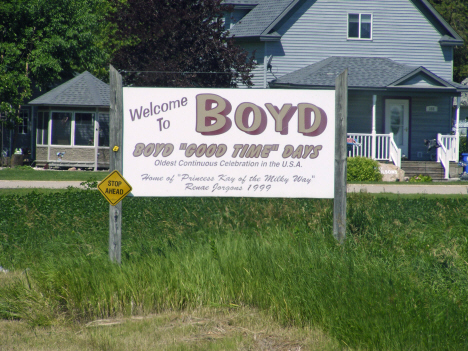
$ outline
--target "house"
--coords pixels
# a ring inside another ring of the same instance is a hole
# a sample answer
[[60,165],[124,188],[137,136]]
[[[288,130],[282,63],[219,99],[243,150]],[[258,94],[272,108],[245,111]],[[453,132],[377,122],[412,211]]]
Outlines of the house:
[[[19,116],[22,120],[21,124],[18,127],[18,132],[16,136],[16,141],[17,149],[22,151],[24,155],[22,159],[26,162],[31,161],[31,151],[34,146],[31,137],[34,133],[32,125],[32,107],[27,105],[20,108],[19,112]],[[7,123],[3,123],[8,119],[6,115],[0,113],[0,167],[9,165],[11,157],[15,151],[13,148],[14,130],[6,127]]]
[[[445,167],[447,179],[450,162],[458,162],[458,134],[451,135],[453,126],[458,127],[461,92],[468,92],[468,86],[452,82],[453,62],[453,47],[463,44],[463,40],[426,0],[225,0],[235,8],[226,17],[226,24],[232,37],[247,50],[255,53],[258,65],[254,73],[254,88],[334,89],[335,77],[348,68],[348,136],[353,137],[361,146],[353,147],[350,155],[361,155],[381,160],[391,161],[400,166],[402,160],[424,161],[437,159]],[[441,146],[436,150],[428,150],[423,140],[436,139]],[[457,104],[453,110],[454,99]]]
[[101,81],[88,72],[84,72],[79,75],[29,102],[35,133],[32,137],[33,150],[32,155],[36,166],[95,168],[109,168],[109,125],[110,91],[109,85]]

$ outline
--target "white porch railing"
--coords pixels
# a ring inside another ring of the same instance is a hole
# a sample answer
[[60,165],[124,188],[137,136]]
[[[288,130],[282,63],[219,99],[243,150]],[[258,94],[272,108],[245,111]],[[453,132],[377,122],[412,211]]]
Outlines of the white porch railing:
[[387,134],[375,134],[375,144],[374,142],[372,134],[358,133],[348,133],[346,137],[352,138],[356,141],[356,145],[352,145],[349,149],[348,154],[349,157],[361,156],[371,158],[378,160],[384,160],[393,162],[397,167],[401,167],[401,150],[396,145],[393,139],[393,133]]
[[[458,156],[458,150],[457,139],[456,135],[446,135],[438,134],[437,137],[437,141],[439,144],[444,146],[447,151],[447,156],[451,162],[457,162],[459,161]],[[437,156],[439,162],[439,152]]]
[[454,161],[458,162],[458,153],[457,140],[456,136],[452,135],[447,135],[437,134],[437,143],[441,146],[437,150],[437,161],[440,162],[444,169],[444,175],[445,179],[449,179],[450,173],[450,161]]
[[347,138],[352,138],[357,144],[352,146],[348,147],[348,157],[353,157],[360,156],[370,158],[372,158],[371,152],[372,138],[372,134],[354,133],[347,133]]
[[390,138],[389,136],[390,142],[390,159],[397,167],[401,168],[401,150],[396,144],[393,137],[393,133],[390,133]]
[[[401,151],[394,141],[393,133],[385,134],[375,134],[375,139],[373,139],[373,134],[357,133],[348,133],[347,137],[355,140],[356,144],[348,148],[348,157],[362,156],[378,160],[383,160],[393,162],[397,167],[401,167]],[[437,150],[437,160],[443,166],[446,179],[449,179],[450,169],[450,162],[458,162],[458,145],[456,135],[447,135],[437,134],[437,141],[440,146]]]

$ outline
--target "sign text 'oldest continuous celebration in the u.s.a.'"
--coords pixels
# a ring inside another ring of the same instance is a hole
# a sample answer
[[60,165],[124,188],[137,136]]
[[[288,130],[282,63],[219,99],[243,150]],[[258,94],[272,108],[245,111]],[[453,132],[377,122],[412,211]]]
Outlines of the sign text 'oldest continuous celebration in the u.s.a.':
[[137,196],[206,196],[334,198],[335,90],[322,91],[302,90],[208,89],[133,88],[123,88],[124,133],[123,140],[123,174],[132,186],[132,195]]

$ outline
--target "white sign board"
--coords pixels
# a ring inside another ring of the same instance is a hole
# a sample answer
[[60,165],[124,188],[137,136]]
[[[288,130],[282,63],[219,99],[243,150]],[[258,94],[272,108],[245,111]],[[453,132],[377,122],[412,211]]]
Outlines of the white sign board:
[[260,197],[334,198],[334,190],[335,91],[291,90],[144,88],[123,88],[123,175],[132,186],[133,196],[199,196]]

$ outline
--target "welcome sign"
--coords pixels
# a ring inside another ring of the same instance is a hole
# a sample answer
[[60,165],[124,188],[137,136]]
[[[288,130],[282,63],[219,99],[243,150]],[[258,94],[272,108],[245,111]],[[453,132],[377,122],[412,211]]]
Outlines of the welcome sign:
[[293,90],[142,88],[123,88],[123,175],[132,186],[133,196],[204,196],[334,198],[335,96],[335,91]]

